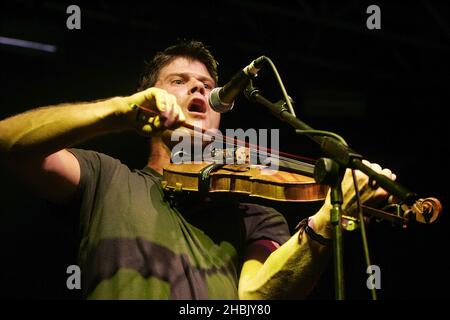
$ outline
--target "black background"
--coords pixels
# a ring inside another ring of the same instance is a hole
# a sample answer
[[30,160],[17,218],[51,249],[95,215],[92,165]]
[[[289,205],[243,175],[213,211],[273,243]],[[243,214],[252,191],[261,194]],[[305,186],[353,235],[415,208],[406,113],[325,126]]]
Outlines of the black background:
[[[155,53],[181,38],[198,39],[208,44],[219,62],[220,84],[224,84],[234,73],[263,53],[274,61],[290,95],[295,100],[297,116],[313,127],[338,133],[369,160],[391,169],[397,174],[400,183],[424,197],[433,196],[441,200],[445,209],[438,221],[431,225],[412,223],[405,230],[384,222],[369,224],[368,235],[372,263],[381,267],[382,287],[378,292],[379,299],[449,299],[448,267],[449,219],[445,210],[448,206],[447,183],[448,126],[445,109],[448,104],[450,39],[449,4],[443,1],[377,1],[373,2],[320,0],[287,2],[253,1],[166,1],[159,3],[132,1],[80,1],[68,3],[57,1],[11,1],[0,4],[0,36],[16,38],[56,45],[58,50],[52,54],[0,44],[1,96],[0,119],[37,107],[67,102],[88,101],[134,93],[145,62]],[[3,298],[32,299],[79,299],[79,292],[66,289],[66,267],[76,263],[77,247],[77,215],[47,203],[31,195],[6,173],[1,173],[0,293]],[[261,107],[250,104],[243,97],[239,97],[234,111],[222,117],[222,128],[280,128],[280,144],[283,151],[314,158],[320,156],[319,148],[306,138],[295,135],[289,127],[273,117]],[[370,299],[359,232],[345,234],[345,278],[347,299]],[[133,168],[141,168],[146,162],[145,140],[130,133],[97,138],[82,145],[117,157]],[[261,70],[256,83],[267,97],[275,101],[282,97],[271,70]],[[310,299],[333,299],[333,272],[331,264]],[[66,8],[71,3],[81,7],[81,30],[68,30]],[[381,7],[381,30],[368,30],[366,9],[372,3]],[[301,215],[312,214],[302,207]]]

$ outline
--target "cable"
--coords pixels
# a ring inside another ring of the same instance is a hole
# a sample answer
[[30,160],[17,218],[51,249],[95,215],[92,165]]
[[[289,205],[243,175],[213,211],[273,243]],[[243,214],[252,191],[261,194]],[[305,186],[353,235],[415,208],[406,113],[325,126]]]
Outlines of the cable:
[[292,105],[289,97],[286,90],[281,78],[274,64],[269,57],[265,57],[265,59],[270,65],[273,71],[280,86],[282,92],[285,99],[286,104],[288,105],[289,111],[295,118],[296,116],[296,115]]
[[[295,117],[297,117],[296,116],[295,112],[291,103],[291,100],[288,95],[282,80],[276,67],[270,58],[264,56],[264,58],[270,65],[274,73],[279,84],[290,113]],[[332,132],[320,130],[301,130],[297,129],[296,132],[302,134],[308,134],[328,136],[335,138],[346,146],[348,146],[345,140],[340,136],[339,135]]]

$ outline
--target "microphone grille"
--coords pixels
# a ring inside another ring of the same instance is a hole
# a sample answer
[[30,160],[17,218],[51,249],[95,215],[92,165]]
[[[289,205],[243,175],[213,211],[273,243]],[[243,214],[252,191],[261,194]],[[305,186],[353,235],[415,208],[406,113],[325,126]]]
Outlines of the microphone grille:
[[221,100],[219,95],[220,91],[223,88],[219,87],[217,87],[212,90],[211,91],[209,97],[209,103],[212,109],[217,112],[222,113],[224,113],[230,111],[234,106],[234,101],[231,103],[225,103]]

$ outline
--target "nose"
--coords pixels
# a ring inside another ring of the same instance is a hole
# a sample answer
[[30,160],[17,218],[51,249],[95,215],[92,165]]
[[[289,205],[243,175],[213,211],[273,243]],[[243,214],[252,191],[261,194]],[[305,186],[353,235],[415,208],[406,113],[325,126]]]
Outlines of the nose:
[[203,95],[205,95],[206,91],[203,82],[196,79],[193,79],[192,82],[190,89],[190,93],[192,94],[196,92],[198,92]]

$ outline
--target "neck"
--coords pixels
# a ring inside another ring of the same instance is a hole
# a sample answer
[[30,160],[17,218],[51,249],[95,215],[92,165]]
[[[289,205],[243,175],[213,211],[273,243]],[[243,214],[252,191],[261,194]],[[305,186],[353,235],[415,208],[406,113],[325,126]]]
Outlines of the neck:
[[170,164],[171,151],[168,147],[163,141],[161,137],[151,137],[151,152],[150,157],[147,164],[148,166],[163,175],[163,168],[169,164]]

